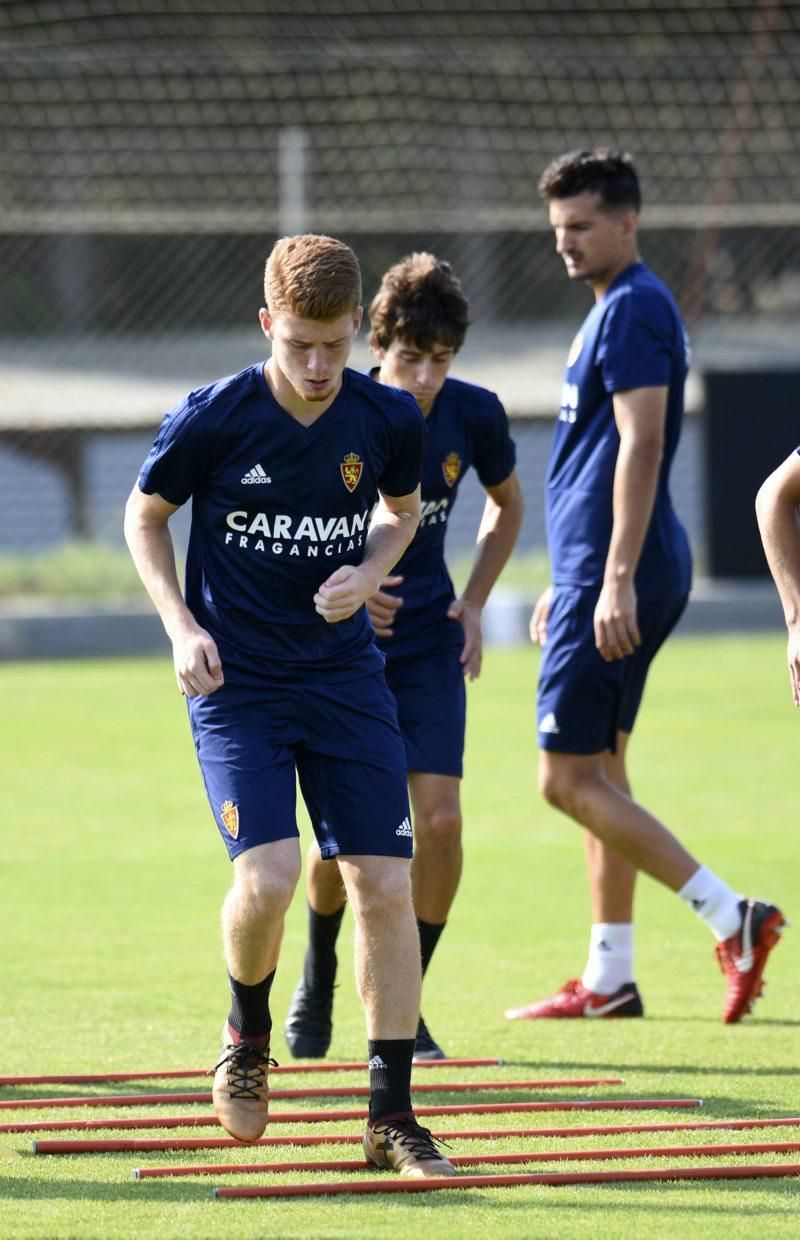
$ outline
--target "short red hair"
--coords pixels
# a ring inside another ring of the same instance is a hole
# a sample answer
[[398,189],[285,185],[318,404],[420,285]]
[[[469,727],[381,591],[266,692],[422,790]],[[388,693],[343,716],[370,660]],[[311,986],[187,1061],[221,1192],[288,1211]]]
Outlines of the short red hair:
[[326,322],[356,311],[361,304],[362,290],[360,267],[354,251],[341,241],[324,235],[306,234],[281,238],[274,245],[266,262],[264,288],[267,309],[272,313],[288,311],[304,318]]

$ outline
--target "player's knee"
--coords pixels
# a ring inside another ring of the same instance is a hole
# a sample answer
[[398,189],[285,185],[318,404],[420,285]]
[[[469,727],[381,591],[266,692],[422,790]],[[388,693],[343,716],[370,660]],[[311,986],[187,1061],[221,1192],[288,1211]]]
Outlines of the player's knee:
[[368,925],[378,919],[399,917],[411,907],[411,888],[409,866],[404,863],[395,865],[380,866],[373,872],[362,872],[351,885],[349,895],[355,918],[363,924]]
[[563,793],[563,782],[558,771],[541,763],[539,768],[538,781],[539,792],[550,805],[557,809],[562,808],[560,803]]
[[539,789],[545,800],[554,808],[566,814],[574,815],[578,799],[578,791],[576,782],[572,777],[570,772],[557,766],[541,764],[539,775]]
[[575,820],[582,823],[590,817],[595,798],[603,782],[602,773],[577,767],[544,764],[540,767],[539,784],[541,793],[551,806]]
[[461,845],[462,819],[458,806],[442,805],[425,814],[416,815],[414,823],[415,844],[418,850],[432,849],[439,853],[457,852]]
[[246,907],[250,916],[256,918],[271,918],[277,915],[283,915],[289,908],[300,874],[299,861],[297,867],[285,864],[279,867],[252,867],[237,877],[235,889],[238,902]]

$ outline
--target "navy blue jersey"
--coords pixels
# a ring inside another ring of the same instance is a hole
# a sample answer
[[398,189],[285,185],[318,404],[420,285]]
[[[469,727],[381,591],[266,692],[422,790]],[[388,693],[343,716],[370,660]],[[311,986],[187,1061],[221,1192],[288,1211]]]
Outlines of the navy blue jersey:
[[141,490],[179,506],[192,497],[192,520],[186,572],[186,602],[197,621],[219,644],[223,662],[258,676],[323,672],[327,678],[351,676],[354,658],[366,673],[382,662],[365,609],[332,625],[315,612],[313,595],[338,566],[359,564],[363,557],[370,514],[380,491],[394,497],[412,493],[419,483],[425,423],[413,397],[347,369],[334,403],[311,425],[305,428],[273,398],[259,364],[188,395],[165,417],[138,480]]
[[422,516],[416,536],[393,572],[404,577],[402,585],[388,592],[400,595],[404,600],[393,621],[394,636],[378,642],[389,658],[407,655],[449,642],[463,643],[463,630],[457,622],[447,620],[447,610],[455,595],[443,555],[448,521],[457,498],[459,486],[468,470],[473,466],[483,487],[495,487],[507,479],[515,467],[515,449],[504,408],[494,393],[472,384],[447,377],[426,419],[427,432],[422,469]]
[[634,580],[639,598],[653,601],[676,598],[689,592],[691,573],[691,560],[687,535],[673,509],[669,493],[669,476],[681,428],[685,379],[689,363],[689,345],[678,307],[666,286],[642,263],[636,263],[621,273],[590,312],[571,346],[546,482],[547,531],[553,581],[556,585],[592,587],[602,584],[613,524],[612,496],[619,441],[613,410],[613,393],[627,389],[668,386],[668,398],[663,455],[652,516]]

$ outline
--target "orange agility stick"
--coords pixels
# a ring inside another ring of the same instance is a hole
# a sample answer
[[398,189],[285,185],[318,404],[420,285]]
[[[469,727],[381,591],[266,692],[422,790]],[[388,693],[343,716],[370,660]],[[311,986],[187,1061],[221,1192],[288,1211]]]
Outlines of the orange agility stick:
[[[536,1112],[695,1109],[704,1105],[700,1099],[669,1099],[593,1101],[526,1102],[479,1104],[454,1104],[442,1106],[418,1106],[414,1108],[416,1116],[435,1116],[461,1114],[498,1114]],[[32,1132],[77,1131],[104,1129],[116,1130],[197,1127],[219,1127],[216,1115],[182,1116],[71,1120],[67,1121],[36,1121],[0,1124],[0,1132]],[[367,1120],[368,1112],[357,1108],[352,1109],[274,1113],[270,1115],[270,1124],[324,1123],[351,1120]]]
[[[10,1086],[48,1084],[85,1084],[164,1079],[189,1079],[211,1075],[213,1068],[195,1069],[56,1075],[0,1076],[0,1086]],[[366,1071],[369,1065],[364,1062],[326,1062],[317,1064],[286,1065],[270,1068],[270,1075],[287,1074],[329,1073],[351,1071]],[[451,1059],[415,1062],[412,1067],[421,1069],[502,1066],[505,1062],[500,1058],[455,1058]]]
[[[208,1104],[212,1101],[212,1092],[190,1092],[123,1095],[108,1094],[71,1097],[13,1099],[0,1101],[0,1109],[38,1109],[117,1106],[142,1106]],[[578,1088],[624,1084],[622,1078],[580,1078],[547,1080],[429,1083],[411,1085],[411,1091],[417,1093],[524,1090],[537,1090],[555,1088]],[[368,1097],[370,1093],[369,1085],[280,1089],[270,1090],[271,1100],[290,1100],[333,1097]]]
[[[703,1105],[700,1099],[666,1099],[636,1100],[587,1100],[460,1104],[433,1106],[414,1106],[417,1117],[462,1114],[498,1114],[534,1112],[694,1109]],[[0,1132],[44,1132],[112,1129],[116,1130],[220,1126],[216,1115],[182,1116],[70,1120],[66,1121],[43,1120],[0,1124]],[[270,1124],[322,1123],[350,1120],[367,1120],[368,1114],[363,1108],[336,1110],[313,1110],[270,1114]]]
[[[633,1159],[645,1157],[703,1157],[719,1155],[737,1155],[800,1152],[800,1142],[791,1142],[718,1144],[691,1146],[577,1150],[569,1151],[464,1155],[449,1157],[454,1166],[511,1165],[573,1161],[603,1161]],[[197,1165],[141,1168],[133,1171],[132,1177],[136,1179],[172,1178],[184,1176],[299,1172],[336,1171],[368,1171],[373,1165],[364,1158],[356,1159],[295,1161],[291,1162]]]
[[212,1197],[228,1199],[356,1194],[417,1192],[540,1185],[555,1186],[646,1181],[754,1179],[800,1176],[800,1164],[740,1165],[727,1166],[582,1172],[493,1175],[472,1175],[449,1177],[413,1178],[409,1177],[377,1178],[364,1181],[347,1181],[310,1184],[243,1187],[221,1187],[213,1190]]
[[[741,1119],[713,1121],[534,1128],[448,1131],[436,1134],[442,1140],[478,1139],[493,1140],[511,1138],[580,1138],[590,1136],[697,1130],[746,1130],[772,1128],[800,1128],[800,1117],[766,1119]],[[80,1153],[153,1152],[242,1148],[242,1143],[230,1137],[200,1137],[178,1138],[157,1138],[40,1140],[33,1143],[33,1153],[44,1155],[55,1155]],[[335,1144],[362,1144],[363,1134],[324,1134],[271,1135],[261,1138],[248,1147],[264,1146],[273,1147],[295,1146],[304,1147]]]

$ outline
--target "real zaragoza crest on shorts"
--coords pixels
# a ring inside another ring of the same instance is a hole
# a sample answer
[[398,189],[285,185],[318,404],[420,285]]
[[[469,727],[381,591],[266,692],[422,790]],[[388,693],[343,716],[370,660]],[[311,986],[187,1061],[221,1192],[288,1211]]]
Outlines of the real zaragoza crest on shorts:
[[449,487],[453,487],[460,475],[462,467],[462,459],[457,452],[453,451],[448,454],[442,463],[442,469],[445,480]]
[[360,480],[363,468],[363,464],[358,454],[352,452],[345,455],[344,459],[340,466],[341,475],[344,483],[349,492],[353,492],[357,486]]
[[234,839],[238,838],[239,826],[239,820],[238,807],[230,800],[226,800],[222,803],[220,812],[223,823],[230,836]]

